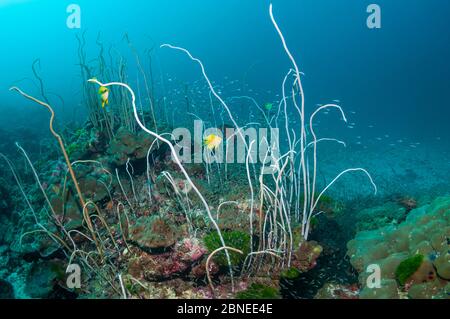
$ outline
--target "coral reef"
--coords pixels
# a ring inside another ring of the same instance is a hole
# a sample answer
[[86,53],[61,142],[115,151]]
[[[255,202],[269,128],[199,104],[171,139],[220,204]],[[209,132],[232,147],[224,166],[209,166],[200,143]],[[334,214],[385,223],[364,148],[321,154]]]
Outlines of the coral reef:
[[11,200],[11,196],[10,196],[7,188],[6,187],[7,183],[4,179],[0,178],[0,213],[3,214],[10,214],[11,212],[12,205]]
[[318,259],[323,250],[323,249],[317,242],[313,241],[305,241],[300,244],[298,249],[294,251],[292,261],[292,266],[301,272],[305,272],[315,267],[317,263],[317,259]]
[[[131,132],[125,128],[120,128],[109,145],[107,151],[108,157],[108,161],[115,166],[122,166],[126,164],[129,159],[132,162],[143,159],[146,157],[148,150],[152,145],[155,139],[151,136],[142,131],[136,134]],[[155,144],[154,149],[157,149],[159,145]]]
[[[251,159],[257,140],[244,137],[241,129],[261,127],[261,123],[245,123],[231,112],[226,100],[209,79],[203,63],[186,49],[165,44],[160,47],[179,51],[199,65],[207,85],[212,110],[208,120],[217,122],[215,107],[221,120],[213,126],[236,129],[231,140],[212,135],[214,143],[192,143],[195,153],[217,161],[191,164],[175,150],[180,142],[170,129],[166,100],[171,94],[157,95],[152,84],[150,88],[137,53],[133,50],[140,72],[137,78],[144,77],[146,98],[141,98],[141,85],[133,92],[134,83],[106,82],[112,78],[127,79],[124,62],[107,66],[102,52],[97,60],[104,64],[96,69],[89,67],[84,50],[84,35],[80,39],[79,55],[83,81],[83,96],[90,119],[81,126],[53,129],[54,113],[51,106],[12,87],[25,97],[47,108],[51,114],[49,129],[58,142],[43,140],[42,149],[30,158],[24,148],[16,144],[24,159],[16,167],[4,156],[12,175],[0,178],[0,298],[239,298],[244,299],[313,298],[448,298],[449,278],[450,197],[442,197],[427,205],[409,195],[384,199],[380,206],[358,210],[346,230],[350,234],[354,227],[358,233],[348,244],[348,254],[352,268],[344,255],[348,234],[343,234],[339,218],[352,211],[348,202],[327,193],[345,175],[361,172],[376,195],[378,188],[368,171],[358,167],[341,169],[332,179],[318,168],[317,144],[325,140],[345,145],[341,140],[316,137],[316,115],[334,109],[345,123],[348,119],[342,108],[335,104],[321,105],[311,112],[305,109],[301,72],[269,7],[270,18],[291,64],[283,82],[279,105],[266,103],[266,112],[254,101],[269,129],[283,127],[284,144],[281,150],[267,148],[265,156],[274,161],[257,163]],[[241,139],[247,155],[238,164],[219,163],[217,157],[221,146],[228,147]],[[75,263],[83,269],[82,289],[68,288],[64,284],[66,265]],[[381,269],[381,288],[366,288],[367,266],[377,263]],[[176,121],[178,110],[172,103],[172,125],[186,123]],[[199,114],[189,112],[189,116],[201,118]],[[358,285],[354,269],[359,272]],[[96,95],[99,86],[103,96]],[[297,118],[291,120],[291,110]],[[409,178],[417,178],[411,171]]]
[[357,212],[356,216],[357,220],[356,225],[356,231],[379,229],[378,228],[388,225],[396,225],[400,222],[405,219],[408,213],[407,209],[398,202],[396,201],[388,201],[379,206],[367,208]]
[[14,293],[13,286],[8,282],[4,280],[0,280],[0,299],[13,299],[14,297]]
[[359,289],[357,285],[353,285],[349,286],[335,283],[326,283],[317,293],[314,298],[317,299],[359,299]]
[[[450,238],[450,197],[441,197],[436,199],[431,203],[417,208],[411,211],[404,222],[397,225],[392,225],[373,230],[359,232],[354,239],[348,243],[348,254],[352,264],[360,274],[359,281],[363,288],[359,297],[378,298],[449,298],[448,291],[450,276],[450,256],[449,252]],[[372,264],[378,264],[381,269],[381,288],[370,288],[366,286],[367,273],[365,268]]]
[[134,225],[130,225],[130,241],[134,243],[144,250],[154,250],[167,248],[173,246],[177,239],[177,232],[174,226],[167,219],[157,216],[144,216],[137,219]]
[[175,276],[185,275],[204,255],[206,251],[200,244],[200,242],[195,238],[186,238],[176,244],[173,250],[167,252],[155,254],[151,254],[141,250],[131,250],[128,254],[134,256],[128,259],[128,271],[130,275],[139,280],[155,281],[164,279],[166,280]]

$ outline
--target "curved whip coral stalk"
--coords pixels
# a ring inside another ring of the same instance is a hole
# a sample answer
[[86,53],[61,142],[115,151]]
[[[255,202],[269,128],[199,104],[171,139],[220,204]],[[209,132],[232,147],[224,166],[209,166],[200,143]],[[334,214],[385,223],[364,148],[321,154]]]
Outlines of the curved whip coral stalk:
[[[53,125],[55,114],[53,109],[49,104],[39,100],[25,93],[17,87],[11,87],[9,91],[15,91],[24,97],[42,106],[46,107],[51,114],[51,116],[49,124],[49,128],[53,136],[57,139],[65,160],[71,177],[78,195],[81,206],[84,210],[86,203],[83,196],[73,169],[62,139],[60,135],[54,130]],[[92,233],[92,236],[101,255],[101,250],[95,233]],[[93,225],[88,225],[89,229],[93,229]]]
[[[273,6],[271,3],[269,9],[269,14],[272,22],[282,42],[283,47],[291,62],[294,67],[297,83],[300,92],[301,100],[300,118],[301,122],[301,131],[300,144],[301,142],[300,150],[302,171],[304,179],[303,180],[305,189],[307,188],[306,183],[307,178],[307,174],[305,162],[304,150],[305,128],[305,100],[303,87],[300,76],[301,72],[300,72],[297,64],[293,56],[288,47],[284,37],[274,17],[273,12]],[[306,201],[304,201],[304,211],[306,211]]]
[[50,105],[35,98],[25,93],[17,87],[13,87],[9,90],[17,92],[26,98],[35,102],[47,108],[51,114],[51,116],[49,124],[49,128],[52,134],[57,140],[63,153],[65,160],[69,170],[70,174],[75,186],[82,208],[85,204],[85,201],[80,189],[70,161],[67,153],[62,139],[60,135],[54,131],[53,125],[55,114],[51,106]]
[[340,106],[338,105],[332,104],[328,104],[318,108],[311,116],[310,119],[310,131],[313,138],[313,170],[312,189],[310,194],[311,198],[310,201],[310,205],[311,211],[314,209],[315,205],[314,200],[316,183],[317,163],[317,138],[316,134],[314,130],[313,123],[314,117],[321,111],[325,109],[332,108],[337,108],[340,112],[344,121],[347,122],[347,119],[344,112]]
[[[262,251],[257,251],[249,253],[244,260],[241,272],[241,277],[243,276],[246,266],[248,258],[253,255],[258,255],[267,254],[280,259],[283,257],[281,257],[274,252],[270,250],[260,250]],[[249,275],[250,277],[250,274]]]
[[31,203],[22,186],[22,184],[18,176],[17,175],[13,165],[8,158],[4,154],[0,153],[0,157],[4,159],[6,163],[9,167],[16,182],[20,191],[22,194],[29,208],[32,213],[35,220],[36,224],[39,224],[39,222],[35,211],[31,204]]
[[[174,160],[181,171],[185,178],[191,186],[200,199],[205,208],[209,218],[217,232],[222,245],[224,248],[226,245],[219,227],[211,213],[209,206],[205,199],[199,190],[195,185],[189,176],[187,172],[183,166],[180,160],[174,147],[171,142],[160,135],[150,130],[144,126],[139,117],[136,105],[136,97],[134,92],[129,85],[120,82],[102,83],[95,79],[89,79],[88,82],[97,84],[97,85],[105,87],[114,86],[118,86],[126,88],[132,96],[132,105],[134,114],[136,121],[142,130],[164,143],[170,148]],[[229,268],[232,285],[234,291],[234,284],[232,268],[231,261],[228,250],[226,248],[225,252]]]
[[319,202],[323,194],[342,176],[347,173],[352,172],[360,171],[364,173],[368,178],[371,184],[374,189],[374,193],[376,196],[377,192],[377,187],[368,171],[362,168],[350,168],[343,171],[336,176],[322,191],[318,196],[316,199],[312,208],[312,210],[314,210]]
[[226,252],[229,250],[242,254],[244,253],[240,250],[232,247],[224,246],[213,251],[208,257],[206,261],[206,271],[207,277],[211,291],[213,298],[215,298],[215,295],[214,288],[210,274],[209,265],[212,258],[215,254],[223,250]]
[[253,252],[253,219],[254,199],[254,191],[250,174],[249,163],[249,159],[251,155],[251,150],[253,145],[255,141],[253,139],[250,144],[246,159],[246,165],[247,177],[250,189],[251,195],[251,204],[249,220],[250,224],[250,251]]

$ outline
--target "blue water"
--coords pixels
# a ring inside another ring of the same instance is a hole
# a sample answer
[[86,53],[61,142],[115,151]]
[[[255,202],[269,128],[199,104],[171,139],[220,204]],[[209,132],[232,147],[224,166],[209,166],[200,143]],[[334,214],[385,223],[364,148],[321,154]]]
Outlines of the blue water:
[[[160,67],[166,81],[171,77],[186,82],[200,79],[199,69],[183,55],[158,48],[164,42],[186,47],[203,61],[211,78],[220,84],[227,85],[227,79],[240,80],[245,76],[248,87],[254,90],[260,103],[276,99],[273,94],[280,93],[282,79],[290,65],[269,19],[268,8],[269,1],[153,1],[77,1],[81,8],[81,30],[66,27],[68,1],[35,0],[25,1],[6,0],[0,3],[0,41],[1,45],[0,68],[1,108],[3,113],[18,116],[32,112],[20,105],[20,97],[14,96],[7,91],[10,85],[25,78],[32,78],[31,65],[35,59],[40,58],[41,74],[47,90],[63,97],[67,108],[81,108],[76,34],[86,32],[88,58],[94,59],[99,49],[95,43],[98,33],[104,46],[114,45],[128,60],[130,79],[134,78],[136,64],[123,38],[126,31],[139,53],[155,46],[156,54],[154,69]],[[362,134],[368,125],[374,125],[380,133],[426,140],[449,135],[447,91],[449,86],[450,74],[448,59],[450,55],[449,30],[447,24],[449,4],[442,0],[422,1],[377,1],[382,10],[382,29],[367,29],[366,22],[368,1],[284,1],[274,1],[274,12],[292,51],[305,75],[304,83],[308,108],[337,98],[346,109],[354,111]],[[21,85],[33,93],[38,91],[30,81],[24,80]],[[70,119],[72,112],[66,111],[62,117]],[[8,115],[8,122],[1,125],[14,125]]]

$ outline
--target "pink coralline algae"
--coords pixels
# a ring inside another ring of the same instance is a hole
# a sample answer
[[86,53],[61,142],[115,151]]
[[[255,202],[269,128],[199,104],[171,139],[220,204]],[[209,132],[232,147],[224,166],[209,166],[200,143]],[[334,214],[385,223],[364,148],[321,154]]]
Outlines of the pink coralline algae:
[[175,250],[180,256],[180,260],[194,262],[200,259],[207,251],[204,247],[201,246],[200,241],[196,238],[185,238],[185,239],[178,243],[177,244]]
[[140,250],[138,257],[130,259],[129,269],[133,276],[140,278],[145,278],[148,280],[153,280],[161,278],[167,278],[184,273],[188,272],[191,267],[205,255],[206,249],[201,246],[199,240],[195,238],[186,238],[175,245],[172,251],[159,254],[150,254]]

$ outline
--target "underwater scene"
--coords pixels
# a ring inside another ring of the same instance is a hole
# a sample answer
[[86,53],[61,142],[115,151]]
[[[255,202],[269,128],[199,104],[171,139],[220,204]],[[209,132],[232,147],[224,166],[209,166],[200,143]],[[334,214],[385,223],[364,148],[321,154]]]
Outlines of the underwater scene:
[[355,0],[129,0],[0,0],[0,299],[450,299],[450,62],[449,2],[440,0]]

